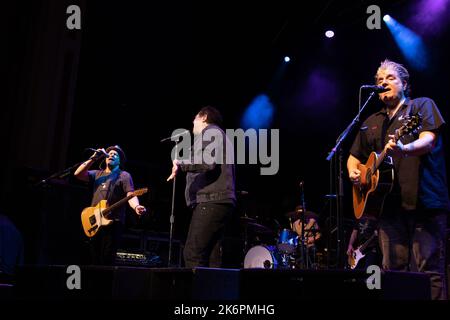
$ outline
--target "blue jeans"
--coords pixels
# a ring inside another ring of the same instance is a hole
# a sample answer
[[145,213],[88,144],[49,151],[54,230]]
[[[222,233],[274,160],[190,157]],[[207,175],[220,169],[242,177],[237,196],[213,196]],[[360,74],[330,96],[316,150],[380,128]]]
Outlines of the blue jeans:
[[184,252],[185,267],[191,268],[200,267],[208,267],[219,268],[222,264],[222,244],[224,236],[225,226],[234,209],[233,204],[207,203],[200,203],[194,209],[185,245]]
[[422,272],[430,274],[431,290],[432,299],[446,299],[445,266],[445,256],[447,212],[443,210],[418,210],[413,211],[386,212],[380,217],[379,228],[379,232],[380,246],[382,251],[383,257],[382,265],[385,270],[392,270]]

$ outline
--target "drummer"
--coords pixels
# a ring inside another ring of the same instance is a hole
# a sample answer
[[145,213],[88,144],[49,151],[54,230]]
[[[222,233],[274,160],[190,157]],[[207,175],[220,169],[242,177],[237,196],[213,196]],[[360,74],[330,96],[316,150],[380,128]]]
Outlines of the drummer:
[[[307,210],[304,216],[305,224],[304,230],[305,232],[305,238],[307,247],[311,247],[315,245],[317,240],[321,239],[321,234],[318,223],[318,217],[316,213]],[[294,209],[296,214],[292,217],[290,217],[291,224],[292,228],[298,235],[300,240],[302,235],[302,220],[303,210],[302,206],[298,206]]]

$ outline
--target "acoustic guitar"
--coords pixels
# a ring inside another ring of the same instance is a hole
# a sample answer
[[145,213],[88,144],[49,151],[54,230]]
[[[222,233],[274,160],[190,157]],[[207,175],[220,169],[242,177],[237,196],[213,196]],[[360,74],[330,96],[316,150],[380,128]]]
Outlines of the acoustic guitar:
[[[353,184],[353,205],[355,217],[358,219],[365,215],[378,216],[382,210],[386,195],[392,190],[394,179],[394,168],[392,158],[386,154],[386,148],[379,154],[372,152],[365,164],[358,164],[358,168],[361,172],[360,177],[360,184]],[[404,117],[405,121],[401,127],[395,131],[394,141],[397,141],[406,134],[413,134],[420,128],[422,120],[420,114]]]

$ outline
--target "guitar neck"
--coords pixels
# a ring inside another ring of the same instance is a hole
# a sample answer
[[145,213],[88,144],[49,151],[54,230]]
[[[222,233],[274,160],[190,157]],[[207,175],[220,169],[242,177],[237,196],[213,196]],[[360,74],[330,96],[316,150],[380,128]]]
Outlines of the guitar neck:
[[378,156],[375,164],[374,173],[380,166],[382,162],[383,164],[383,162],[386,157],[386,151],[384,148],[383,150]]
[[362,244],[359,249],[362,253],[367,247],[374,239],[377,235],[376,232],[374,232],[371,237]]
[[132,194],[134,195],[130,195],[122,199],[110,206],[104,210],[102,212],[103,216],[105,216],[109,214],[112,211],[123,205],[130,199],[134,197],[136,195]]
[[[373,169],[377,170],[386,157],[386,148],[384,148],[382,152],[378,155],[377,160],[375,164],[375,168]],[[402,134],[402,130],[397,130],[395,133],[394,137],[393,139],[395,143],[396,143]]]

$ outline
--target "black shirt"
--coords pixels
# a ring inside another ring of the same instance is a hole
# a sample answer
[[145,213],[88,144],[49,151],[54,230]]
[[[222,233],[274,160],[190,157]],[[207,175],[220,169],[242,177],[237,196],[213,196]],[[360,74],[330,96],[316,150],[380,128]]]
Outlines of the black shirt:
[[[109,206],[126,197],[128,192],[134,192],[134,187],[131,175],[125,171],[119,170],[111,173],[107,173],[103,170],[88,170],[89,181],[93,189],[93,197],[91,202],[91,206],[95,206],[102,200],[107,200],[108,206]],[[125,223],[126,206],[129,205],[127,201],[126,203],[113,211],[112,214],[113,219]]]
[[376,219],[370,216],[363,216],[359,219],[355,220],[354,224],[353,229],[358,231],[357,246],[359,246],[367,242],[367,247],[372,247],[377,246],[377,240],[373,237],[378,228]]
[[433,100],[427,98],[407,99],[391,120],[384,109],[372,115],[363,123],[350,151],[353,156],[365,163],[372,151],[380,153],[389,139],[389,134],[393,135],[397,129],[403,125],[405,116],[420,113],[422,120],[422,125],[414,135],[406,135],[400,139],[404,145],[418,139],[421,131],[433,131],[437,136],[437,141],[432,151],[418,157],[413,156],[394,160],[394,168],[395,176],[394,189],[391,194],[391,198],[398,198],[402,208],[408,210],[413,210],[418,208],[450,210],[446,177],[445,158],[442,137],[440,133],[445,122]]
[[[190,151],[191,160],[187,161],[183,161],[180,167],[182,171],[187,172],[185,194],[186,203],[188,207],[194,207],[200,203],[215,203],[236,205],[235,184],[235,178],[234,155],[232,146],[230,141],[223,130],[214,124],[210,124],[204,129],[201,134],[194,137],[194,144]],[[211,152],[211,164],[204,161],[209,152]],[[212,135],[214,143],[208,140]],[[220,152],[216,157],[215,151]],[[232,159],[234,163],[229,163]]]

